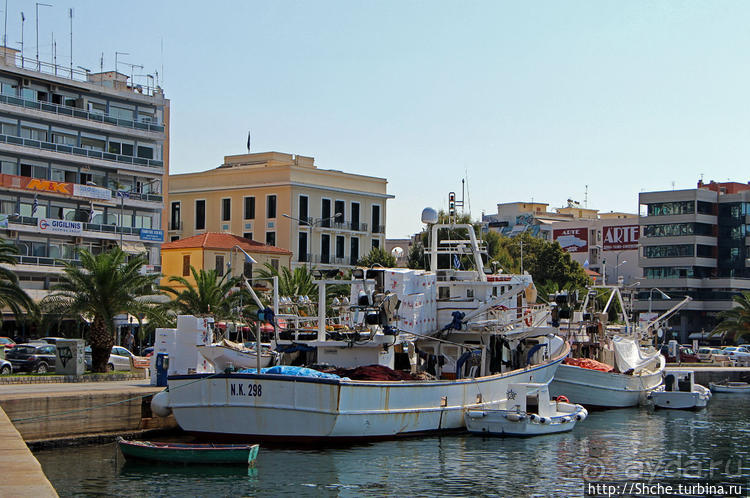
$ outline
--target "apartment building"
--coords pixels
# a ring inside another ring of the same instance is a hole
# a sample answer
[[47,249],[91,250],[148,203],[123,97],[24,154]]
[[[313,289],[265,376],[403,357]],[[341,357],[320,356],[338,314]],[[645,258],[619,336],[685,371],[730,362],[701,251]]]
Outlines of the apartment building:
[[84,248],[96,253],[117,244],[130,254],[146,253],[154,270],[158,269],[165,225],[162,215],[164,204],[162,189],[166,187],[169,159],[169,102],[159,87],[146,80],[143,85],[134,83],[129,76],[114,71],[98,73],[74,70],[22,58],[16,50],[0,47],[0,233],[19,248],[19,263],[14,268],[23,285],[36,300],[42,298],[61,272],[62,261],[77,261],[77,249]]
[[704,184],[701,180],[695,189],[648,192],[639,194],[641,209],[640,265],[643,269],[644,278],[640,287],[636,309],[643,312],[660,312],[668,309],[685,296],[690,296],[693,300],[679,313],[679,319],[670,323],[679,333],[679,339],[683,342],[702,330],[709,331],[716,325],[718,312],[732,308],[732,297],[740,292],[750,290],[750,184],[730,182]]
[[374,247],[385,247],[386,201],[394,196],[387,194],[387,179],[317,168],[312,157],[273,152],[226,156],[222,165],[206,172],[170,175],[169,237],[171,241],[207,232],[224,232],[293,251],[292,266],[304,265],[326,268],[351,266]]

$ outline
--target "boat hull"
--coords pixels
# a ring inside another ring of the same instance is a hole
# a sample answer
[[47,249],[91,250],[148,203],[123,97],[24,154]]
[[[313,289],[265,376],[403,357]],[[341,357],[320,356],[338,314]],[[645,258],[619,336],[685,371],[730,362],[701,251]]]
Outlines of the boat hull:
[[142,441],[127,441],[120,439],[118,443],[120,450],[127,459],[163,462],[168,463],[197,464],[229,464],[252,465],[257,457],[259,445],[210,445],[163,443],[154,443]]
[[447,381],[359,381],[261,374],[203,374],[169,377],[169,406],[181,428],[191,433],[256,440],[301,442],[317,440],[353,440],[380,439],[465,429],[464,410],[468,407],[483,407],[504,398],[509,384],[516,382],[548,382],[570,349],[566,344],[561,354],[547,363],[520,370],[485,377]]
[[651,373],[643,375],[627,375],[583,368],[571,365],[561,364],[550,387],[550,394],[554,396],[565,395],[571,402],[581,404],[587,407],[610,408],[630,407],[645,403],[649,392],[657,388],[662,382],[662,373],[663,367]]
[[[238,351],[222,345],[213,344],[204,346],[200,344],[197,348],[201,355],[214,365],[216,371],[222,371],[228,368],[255,368],[259,365],[255,351],[249,352]],[[273,358],[271,354],[265,353],[261,353],[260,366],[262,368],[268,367],[271,363]]]
[[714,392],[721,393],[750,393],[750,383],[743,386],[737,386],[717,384],[713,383],[709,383],[710,390]]
[[710,391],[704,387],[696,385],[695,390],[691,392],[673,391],[668,391],[658,390],[651,393],[651,398],[655,407],[659,408],[674,409],[697,409],[704,408],[707,404],[711,397]]
[[530,436],[566,432],[571,430],[575,427],[576,421],[575,416],[554,417],[547,423],[532,422],[528,416],[521,420],[513,421],[507,419],[503,411],[492,411],[472,410],[467,412],[465,419],[467,431],[480,435],[507,436]]

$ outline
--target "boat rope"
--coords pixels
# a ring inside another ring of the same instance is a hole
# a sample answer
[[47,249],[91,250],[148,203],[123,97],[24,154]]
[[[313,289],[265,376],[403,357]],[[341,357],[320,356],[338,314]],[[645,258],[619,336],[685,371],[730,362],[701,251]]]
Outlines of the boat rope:
[[[148,394],[140,395],[121,400],[111,402],[84,408],[69,410],[46,415],[42,415],[30,417],[16,418],[11,420],[11,422],[26,422],[45,419],[55,418],[77,413],[89,411],[116,405],[129,402],[134,400],[141,399],[153,396],[159,393],[150,393]],[[201,381],[209,379],[218,375],[223,375],[225,372],[218,372],[185,384],[170,388],[173,390],[188,386]],[[170,391],[169,386],[164,391]]]

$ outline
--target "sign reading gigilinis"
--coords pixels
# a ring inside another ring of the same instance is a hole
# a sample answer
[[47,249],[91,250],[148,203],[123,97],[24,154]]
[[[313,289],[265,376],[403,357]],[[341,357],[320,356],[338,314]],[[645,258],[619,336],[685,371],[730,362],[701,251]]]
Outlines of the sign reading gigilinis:
[[639,225],[625,225],[623,226],[607,226],[603,227],[603,250],[618,250],[637,249],[639,237],[640,229]]
[[563,250],[573,253],[588,251],[588,232],[586,228],[576,228],[572,229],[557,229],[553,230],[553,239],[559,243]]
[[50,233],[72,235],[81,235],[83,232],[83,222],[53,219],[42,218],[38,220],[38,228],[44,233]]

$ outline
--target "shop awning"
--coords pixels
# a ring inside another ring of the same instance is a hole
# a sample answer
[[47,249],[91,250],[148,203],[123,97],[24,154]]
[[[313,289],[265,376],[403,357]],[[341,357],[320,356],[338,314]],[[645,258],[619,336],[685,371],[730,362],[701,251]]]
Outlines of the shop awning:
[[140,242],[136,242],[124,241],[121,247],[124,252],[131,254],[140,254],[148,251],[147,250],[144,244]]

